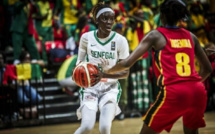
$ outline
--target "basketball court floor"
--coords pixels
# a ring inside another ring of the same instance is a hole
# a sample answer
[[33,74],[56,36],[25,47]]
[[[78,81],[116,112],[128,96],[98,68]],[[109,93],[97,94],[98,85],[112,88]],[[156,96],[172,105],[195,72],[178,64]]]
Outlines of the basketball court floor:
[[[15,128],[11,129],[3,130],[0,131],[0,134],[73,134],[75,130],[79,127],[80,123],[69,123],[65,124],[64,124],[44,126],[23,128]],[[114,120],[112,126],[111,134],[139,134],[142,124],[143,124],[141,118],[125,118],[127,119],[121,121],[117,120]],[[205,114],[205,118],[207,126],[204,128],[199,129],[199,134],[215,134],[215,111],[213,112],[206,112]],[[171,134],[183,134],[182,121],[182,119],[179,119],[174,125],[170,133]],[[91,134],[99,134],[98,129],[98,122],[97,122]],[[168,134],[167,132],[163,132],[160,134]]]

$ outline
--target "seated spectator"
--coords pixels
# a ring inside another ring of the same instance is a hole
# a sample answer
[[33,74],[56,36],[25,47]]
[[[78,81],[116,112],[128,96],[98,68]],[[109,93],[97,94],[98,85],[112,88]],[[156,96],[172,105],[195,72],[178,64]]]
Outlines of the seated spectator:
[[[18,89],[16,90],[18,90],[17,94],[18,92],[17,100],[18,98],[18,103],[22,105],[29,106],[31,105],[34,106],[38,103],[36,102],[40,102],[42,98],[41,97],[37,92],[35,88],[31,86],[30,87],[29,80],[31,77],[31,64],[30,66],[31,60],[29,52],[23,51],[20,56],[20,59],[21,63],[16,66],[17,70],[17,75]],[[22,76],[21,75],[19,79],[19,72],[18,65],[22,65],[22,67],[24,67],[25,72],[20,71]]]
[[0,118],[4,123],[8,123],[14,121],[16,121],[18,116],[18,108],[16,104],[16,93],[15,86],[12,84],[11,83],[3,84],[3,79],[4,73],[7,67],[8,70],[8,68],[5,62],[5,56],[3,52],[0,52],[0,106],[3,107],[0,111]]
[[66,47],[66,49],[70,55],[78,54],[78,46],[76,45],[75,40],[73,36],[71,36],[71,37],[67,39],[65,49]]
[[74,95],[74,92],[79,88],[73,80],[72,77],[72,72],[75,66],[76,66],[77,56],[78,55],[74,55],[72,56],[66,60],[64,61],[59,70],[57,74],[57,79],[59,83],[65,92],[66,92],[71,95]]
[[23,51],[20,56],[19,61],[20,59],[20,64],[18,64],[16,65],[17,77],[17,86],[18,84],[17,91],[17,99],[19,106],[21,106],[20,110],[20,114],[24,116],[24,118],[29,118],[31,113],[32,115],[32,117],[35,118],[37,117],[37,110],[36,106],[42,99],[42,98],[35,88],[30,85],[29,79],[31,79],[32,73],[33,72],[31,68],[31,58],[29,53],[25,51]]

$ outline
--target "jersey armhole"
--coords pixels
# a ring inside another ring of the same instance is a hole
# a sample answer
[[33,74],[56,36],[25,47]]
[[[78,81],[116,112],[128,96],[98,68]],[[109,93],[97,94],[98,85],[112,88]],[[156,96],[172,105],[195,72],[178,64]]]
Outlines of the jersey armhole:
[[162,32],[157,29],[154,29],[157,31],[163,36],[166,41],[166,43],[164,47],[160,49],[156,50],[152,45],[152,47],[154,51],[158,51],[163,50],[168,42],[167,38],[166,37]]

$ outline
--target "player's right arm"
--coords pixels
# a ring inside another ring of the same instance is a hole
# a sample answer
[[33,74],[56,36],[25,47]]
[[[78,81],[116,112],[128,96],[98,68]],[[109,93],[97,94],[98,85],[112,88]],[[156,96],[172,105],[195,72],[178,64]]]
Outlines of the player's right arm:
[[82,35],[80,41],[79,45],[78,56],[77,60],[76,65],[83,61],[84,61],[85,57],[87,53],[87,47],[88,41],[87,34],[86,33]]
[[73,68],[72,75],[75,68],[80,62],[84,61],[85,57],[87,53],[87,45],[88,41],[86,33],[85,35],[84,33],[81,37],[79,45],[78,55],[76,63],[76,66]]
[[202,78],[201,82],[202,81],[204,81],[209,76],[212,71],[211,63],[210,62],[206,54],[200,45],[200,44],[197,38],[194,34],[191,33],[192,39],[195,46],[195,55],[200,64],[200,69],[201,67],[199,74]]

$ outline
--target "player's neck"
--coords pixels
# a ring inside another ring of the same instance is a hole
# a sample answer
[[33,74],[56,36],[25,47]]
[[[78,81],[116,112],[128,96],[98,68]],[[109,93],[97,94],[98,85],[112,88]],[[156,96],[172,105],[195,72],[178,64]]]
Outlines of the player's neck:
[[100,28],[98,29],[96,34],[98,38],[105,38],[109,37],[109,36],[111,32],[106,32],[102,30],[104,29]]
[[173,29],[178,29],[179,27],[178,28],[177,23],[172,24],[168,24],[167,23],[163,24],[163,27]]
[[98,39],[102,39],[103,40],[108,39],[112,36],[113,32],[112,31],[106,36],[101,36],[103,37],[98,36],[98,32],[97,30],[97,34],[96,34]]
[[172,29],[178,29],[179,27],[175,25],[166,25],[163,27],[167,28]]

